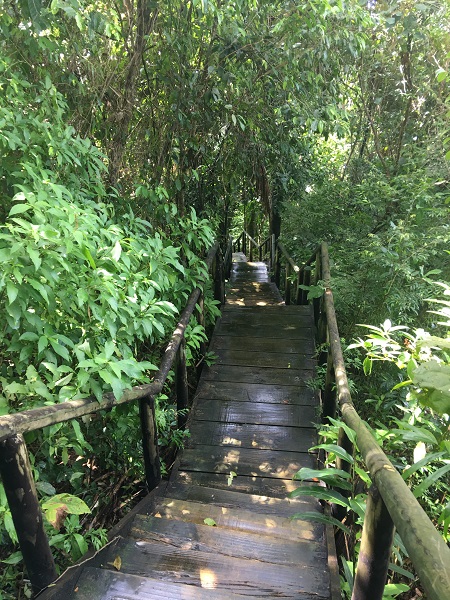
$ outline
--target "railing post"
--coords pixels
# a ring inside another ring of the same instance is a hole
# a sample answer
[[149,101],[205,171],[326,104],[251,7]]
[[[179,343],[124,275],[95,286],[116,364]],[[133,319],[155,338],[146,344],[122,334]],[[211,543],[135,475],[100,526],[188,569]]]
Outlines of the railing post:
[[214,299],[218,301],[223,305],[225,301],[225,289],[223,271],[223,263],[220,251],[218,251],[215,256],[213,273],[214,283]]
[[331,350],[329,350],[327,354],[327,364],[325,380],[322,398],[322,417],[324,421],[329,417],[335,418],[336,414],[336,396],[334,390],[334,368]]
[[383,500],[376,486],[372,485],[369,490],[367,501],[360,548],[352,596],[352,600],[381,600],[385,586],[394,535],[394,525]]
[[[315,272],[313,282],[314,285],[317,285],[322,278],[321,250],[320,246],[316,253]],[[318,327],[321,310],[321,305],[323,301],[323,296],[321,297],[313,299],[314,319],[317,328]]]
[[178,429],[184,429],[187,420],[188,400],[189,398],[186,359],[186,341],[183,336],[177,353],[176,370],[176,386],[177,408],[177,413]]
[[280,252],[278,248],[279,247],[276,247],[274,257],[274,280],[275,284],[279,289],[280,287],[281,271],[280,256]]
[[277,268],[279,273],[279,266],[277,267],[277,247],[276,238],[275,234],[272,234],[270,239],[271,239],[270,247],[271,255],[271,268],[273,268],[275,275],[275,282],[278,288],[279,286],[279,275],[278,277],[278,281],[277,283],[276,276]]
[[243,250],[242,250],[245,256],[247,256],[247,237],[245,231],[242,234],[242,242]]
[[[204,303],[204,296],[202,293],[199,297],[197,304],[198,309],[197,310],[197,322],[200,326],[204,328],[205,326]],[[199,351],[201,356],[204,356],[206,352],[206,343],[202,340],[200,343]],[[198,368],[197,374],[199,378],[202,367],[201,363]]]
[[161,480],[161,470],[159,453],[157,429],[155,415],[155,404],[154,397],[149,395],[139,400],[140,417],[141,423],[143,452],[146,480],[148,491],[150,491],[157,487]]
[[290,305],[291,295],[291,291],[290,276],[291,266],[289,262],[287,260],[286,264],[285,273],[285,303],[286,305]]
[[43,517],[37,495],[26,445],[23,437],[20,433],[0,442],[0,472],[20,546],[27,572],[33,589],[36,593],[51,584],[57,577],[55,565],[43,524]]

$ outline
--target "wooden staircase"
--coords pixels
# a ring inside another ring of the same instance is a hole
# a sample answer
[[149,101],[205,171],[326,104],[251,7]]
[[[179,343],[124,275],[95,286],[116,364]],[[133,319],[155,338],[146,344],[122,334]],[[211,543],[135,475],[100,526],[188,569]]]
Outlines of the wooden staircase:
[[[248,263],[243,255],[236,255],[227,293],[227,302],[215,330],[210,348],[217,356],[216,364],[204,368],[187,425],[191,433],[187,446],[178,459],[169,482],[159,486],[113,531],[111,543],[84,563],[69,570],[63,578],[40,595],[40,599],[115,600],[191,599],[286,598],[307,600],[338,599],[340,595],[332,535],[325,526],[300,519],[302,512],[323,511],[319,502],[306,496],[293,500],[288,498],[289,492],[300,485],[291,479],[300,467],[315,467],[317,458],[307,450],[316,443],[316,425],[319,415],[318,395],[305,384],[314,374],[314,343],[312,314],[309,306],[285,306],[276,287],[269,281],[265,263]],[[300,518],[291,519],[292,515],[300,513]]]

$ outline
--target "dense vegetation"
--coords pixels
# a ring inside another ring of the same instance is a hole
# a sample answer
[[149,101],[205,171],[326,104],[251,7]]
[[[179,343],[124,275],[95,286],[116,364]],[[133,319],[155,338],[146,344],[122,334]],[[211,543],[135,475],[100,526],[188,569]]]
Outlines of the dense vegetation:
[[[449,7],[445,0],[359,2],[336,0],[292,1],[122,0],[112,3],[83,0],[0,0],[0,242],[1,272],[0,409],[3,413],[113,390],[116,395],[137,382],[148,381],[179,310],[204,273],[203,255],[215,236],[222,238],[244,226],[251,235],[279,234],[298,262],[307,257],[320,239],[329,241],[339,322],[345,340],[365,337],[358,323],[373,324],[370,340],[356,342],[368,355],[347,351],[356,402],[411,485],[419,489],[422,503],[447,537],[450,516],[447,494],[449,464],[448,397],[436,405],[419,397],[423,379],[392,389],[433,356],[440,369],[449,367],[447,334],[449,313],[434,316],[429,298],[441,299],[450,278],[448,213],[450,153],[448,69]],[[112,513],[118,518],[139,489],[141,462],[138,436],[131,436],[136,408],[129,407],[27,436],[39,490],[46,508],[56,493],[72,494],[72,513],[55,529],[49,524],[52,542],[64,561],[80,557],[88,543],[101,544]],[[17,579],[15,534],[0,485],[0,540],[7,553],[0,598],[30,593]],[[175,410],[169,393],[159,399],[160,437],[165,445],[182,443],[183,434],[174,430]],[[404,581],[414,598],[415,581],[398,539],[392,581]],[[195,354],[204,332],[193,324],[187,336],[193,365],[202,358]],[[361,519],[363,495],[351,507]],[[115,491],[106,506],[102,485]],[[434,332],[434,344],[424,342],[425,330]],[[106,426],[112,435],[93,444]],[[347,568],[345,586],[351,585],[351,568]],[[405,590],[393,586],[391,596]],[[332,426],[324,434],[333,440]],[[357,477],[354,489],[363,492]]]

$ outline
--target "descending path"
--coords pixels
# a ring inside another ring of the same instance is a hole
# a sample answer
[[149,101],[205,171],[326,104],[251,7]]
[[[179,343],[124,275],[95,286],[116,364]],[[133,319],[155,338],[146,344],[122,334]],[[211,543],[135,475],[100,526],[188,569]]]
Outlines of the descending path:
[[298,486],[291,478],[300,467],[315,467],[315,456],[307,452],[316,441],[318,396],[304,384],[313,374],[313,323],[309,307],[284,305],[277,289],[269,282],[265,263],[247,263],[242,255],[237,255],[227,293],[227,302],[215,330],[210,349],[218,356],[215,365],[204,368],[188,423],[191,435],[188,445],[181,455],[169,482],[135,509],[110,545],[83,566],[63,589],[58,585],[43,597],[85,600],[193,599],[286,598],[305,600],[339,599],[336,583],[336,563],[330,532],[320,524],[288,518],[297,513],[322,510],[320,504],[311,498],[288,500],[288,492]]

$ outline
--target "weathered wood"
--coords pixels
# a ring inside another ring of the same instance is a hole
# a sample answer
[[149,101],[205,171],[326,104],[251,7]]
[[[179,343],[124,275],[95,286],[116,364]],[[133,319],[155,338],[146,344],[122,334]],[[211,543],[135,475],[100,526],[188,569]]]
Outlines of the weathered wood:
[[263,403],[259,404],[207,399],[203,397],[196,405],[194,415],[194,420],[205,421],[213,421],[227,423],[232,423],[268,425],[276,425],[283,426],[287,428],[293,427],[300,428],[314,428],[314,425],[317,421],[317,411],[315,407],[311,406],[285,405]]
[[217,347],[214,352],[217,356],[215,364],[220,365],[249,366],[273,368],[297,369],[308,368],[313,368],[315,364],[314,360],[304,353],[290,354],[285,354],[281,352],[269,354],[263,351],[257,351],[257,346],[238,350],[223,350]]
[[179,346],[176,364],[176,387],[177,409],[177,420],[178,428],[184,429],[187,419],[187,414],[189,403],[189,398],[188,381],[186,359],[186,341],[184,337]]
[[[246,350],[250,352],[257,350],[266,354],[279,353],[281,344],[279,339],[275,338],[245,336],[235,336],[215,335],[210,345],[210,350],[216,353],[227,350],[233,351],[236,350]],[[312,336],[307,339],[295,340],[285,339],[282,343],[282,349],[284,354],[304,354],[312,356],[314,352],[314,342]]]
[[[270,495],[264,495],[248,493],[243,493],[235,489],[236,476],[226,489],[220,489],[197,485],[189,485],[174,481],[170,482],[167,488],[167,496],[174,499],[199,503],[207,505],[214,504],[224,508],[242,509],[266,515],[273,515],[287,517],[291,517],[293,513],[309,511],[322,512],[322,508],[318,500],[309,496],[302,496],[292,499],[287,497],[277,498]],[[297,483],[297,487],[309,487],[310,484],[301,484]]]
[[291,478],[302,467],[315,468],[316,463],[314,456],[306,453],[298,453],[257,449],[220,447],[203,445],[196,448],[185,449],[181,458],[180,468],[183,470],[202,471],[213,473],[229,473],[233,471],[240,475],[258,477],[271,477],[283,479]]
[[314,427],[310,429],[281,426],[255,425],[251,424],[217,423],[212,424],[208,421],[193,420],[188,428],[191,435],[185,446],[191,448],[199,445],[236,446],[250,448],[281,450],[295,452],[308,452],[309,448],[317,443],[317,431]]
[[270,320],[264,327],[251,324],[244,324],[232,327],[228,324],[220,323],[216,335],[239,336],[261,338],[292,339],[296,339],[300,340],[304,339],[311,340],[312,328],[302,327],[295,323],[287,323],[273,324]]
[[57,576],[55,565],[43,524],[43,517],[38,499],[26,445],[22,435],[18,434],[0,442],[0,473],[28,575],[34,591],[38,592],[54,581]]
[[372,484],[368,494],[361,543],[352,595],[352,600],[382,600],[387,577],[394,534],[394,525],[387,509],[376,487]]
[[269,384],[237,383],[238,382],[224,382],[202,379],[196,393],[196,397],[202,397],[206,399],[213,399],[228,400],[238,402],[265,403],[291,405],[289,404],[318,406],[318,393],[310,388],[304,386],[301,381],[298,386],[292,386]]
[[311,567],[321,563],[325,564],[327,556],[325,544],[311,540],[299,540],[293,541],[260,534],[249,533],[221,528],[217,529],[206,525],[145,516],[138,516],[135,521],[131,533],[134,538],[150,542],[154,541],[169,544],[175,548],[182,548],[186,550],[198,551],[243,559],[251,559],[273,564],[292,565],[299,567]]
[[[302,540],[312,540],[319,541],[324,540],[324,526],[319,523],[297,519],[293,520],[288,516],[281,516],[242,508],[224,507],[212,503],[206,504],[169,498],[165,498],[158,506],[154,516],[161,518],[185,521],[204,525],[204,518],[210,518],[214,520],[217,527],[264,535],[269,535],[274,538],[278,538],[295,541]],[[293,504],[291,516],[298,512]]]
[[[123,569],[130,573],[138,575],[149,575],[153,578],[174,583],[182,582],[200,588],[205,587],[261,598],[278,596],[282,593],[284,598],[313,599],[328,598],[328,574],[324,568],[304,567],[296,570],[284,565],[273,565],[249,559],[243,560],[207,552],[178,549],[164,543],[139,541],[123,541],[118,549]],[[114,560],[114,555],[109,558]]]
[[242,596],[234,594],[227,590],[225,591],[210,589],[205,589],[196,586],[157,580],[148,576],[144,577],[103,569],[98,569],[86,567],[80,577],[72,594],[63,596],[67,600],[126,600],[242,600]]
[[161,470],[156,422],[155,417],[155,405],[153,396],[147,396],[139,402],[143,452],[146,481],[147,487],[149,491],[153,490],[161,481]]
[[299,370],[293,369],[276,369],[260,367],[243,367],[245,366],[236,367],[225,365],[213,365],[204,368],[203,373],[204,379],[217,381],[236,382],[262,384],[276,384],[296,386],[309,380],[314,376],[314,370],[311,362],[311,368]]
[[[248,494],[262,495],[277,498],[285,499],[289,493],[293,491],[299,487],[299,483],[290,479],[278,479],[267,477],[246,476],[241,474],[233,478],[231,489]],[[214,473],[179,470],[177,473],[177,480],[188,485],[211,487],[221,490],[230,490],[229,473]],[[308,485],[306,482],[301,485]]]
[[323,421],[326,422],[328,417],[335,418],[336,416],[337,405],[336,401],[335,384],[334,370],[332,354],[329,351],[327,358],[327,363],[324,387],[322,393],[322,405],[323,409],[322,413]]

